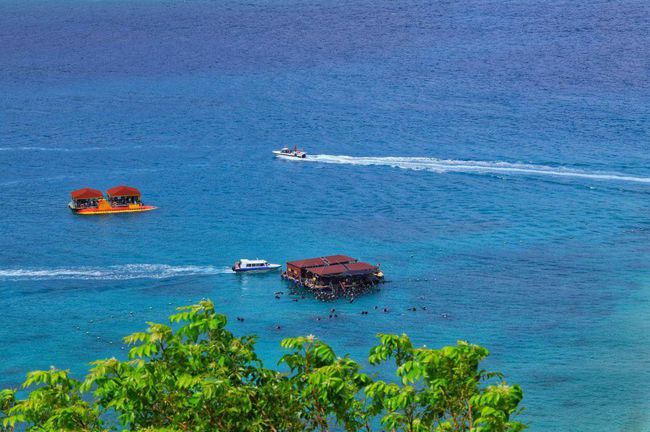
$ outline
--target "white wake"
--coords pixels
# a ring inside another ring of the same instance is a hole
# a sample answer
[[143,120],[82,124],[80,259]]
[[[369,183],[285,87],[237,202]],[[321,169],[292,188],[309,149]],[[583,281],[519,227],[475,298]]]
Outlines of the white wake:
[[569,168],[529,164],[494,161],[483,161],[453,160],[424,157],[358,157],[339,155],[326,155],[312,155],[302,161],[333,164],[341,164],[363,166],[386,166],[404,169],[428,171],[439,173],[455,172],[464,173],[491,174],[547,176],[577,178],[595,180],[646,183],[650,184],[650,177],[632,176],[614,172],[605,172],[581,170]]
[[128,150],[141,149],[164,148],[178,148],[178,145],[168,144],[135,144],[137,145],[123,146],[96,146],[74,147],[56,147],[32,146],[0,147],[0,152],[63,152],[67,153],[111,151]]
[[214,275],[234,272],[227,267],[201,266],[174,266],[162,264],[128,264],[103,267],[64,267],[42,268],[8,268],[0,269],[0,280],[117,280],[140,279],[163,279],[175,277],[191,276]]

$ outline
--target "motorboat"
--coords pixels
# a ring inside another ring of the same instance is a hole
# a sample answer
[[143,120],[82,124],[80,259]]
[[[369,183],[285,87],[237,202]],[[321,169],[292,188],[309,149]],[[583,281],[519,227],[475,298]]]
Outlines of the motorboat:
[[293,149],[291,149],[288,147],[284,147],[280,150],[274,150],[273,153],[276,157],[282,158],[293,159],[303,159],[307,157],[307,153],[303,151],[298,149],[295,145]]
[[245,259],[241,259],[232,266],[232,270],[237,273],[252,272],[260,272],[278,270],[282,266],[279,264],[273,264],[268,262],[264,260],[257,259],[253,260]]

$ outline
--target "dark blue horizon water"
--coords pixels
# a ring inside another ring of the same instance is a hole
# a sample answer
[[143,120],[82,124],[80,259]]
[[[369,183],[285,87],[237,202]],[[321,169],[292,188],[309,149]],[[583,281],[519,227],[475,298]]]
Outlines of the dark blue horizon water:
[[[464,339],[490,348],[489,366],[525,388],[524,419],[534,431],[650,431],[650,272],[649,36],[650,6],[642,1],[546,1],[388,2],[226,1],[9,1],[0,2],[0,335],[3,348],[0,387],[18,385],[29,370],[57,365],[83,376],[91,359],[124,354],[119,338],[173,313],[174,307],[210,297],[231,319],[230,327],[239,334],[257,333],[259,351],[269,366],[278,361],[281,338],[312,333],[332,344],[338,352],[363,360],[379,332],[407,332],[419,345],[440,346]],[[310,299],[274,298],[273,292],[287,289],[276,275],[238,276],[227,271],[239,257],[262,257],[274,262],[340,252],[381,264],[390,282],[379,292],[350,302],[323,303]],[[158,211],[137,215],[77,218],[66,209],[69,190],[87,186],[106,189],[119,183],[137,186]],[[285,144],[300,144],[316,157],[308,164],[273,160],[269,151]],[[340,312],[337,320],[325,318],[333,306]],[[411,306],[427,306],[427,311],[409,312]]]

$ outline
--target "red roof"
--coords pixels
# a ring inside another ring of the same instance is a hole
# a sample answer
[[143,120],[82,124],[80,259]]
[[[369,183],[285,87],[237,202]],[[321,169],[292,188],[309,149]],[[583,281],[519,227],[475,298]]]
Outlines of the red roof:
[[309,269],[309,272],[319,276],[349,275],[355,275],[371,273],[377,270],[377,267],[367,263],[361,262],[353,262],[355,263],[333,265],[313,268]]
[[356,259],[348,256],[342,255],[332,255],[323,257],[306,259],[288,262],[287,263],[287,267],[289,265],[301,268],[307,268],[323,266],[339,264],[356,262]]
[[73,200],[90,199],[96,199],[103,198],[102,192],[98,190],[90,188],[85,188],[77,190],[71,192],[71,196]]
[[107,191],[108,196],[112,197],[123,196],[140,196],[141,194],[139,190],[129,186],[121,185],[112,188]]

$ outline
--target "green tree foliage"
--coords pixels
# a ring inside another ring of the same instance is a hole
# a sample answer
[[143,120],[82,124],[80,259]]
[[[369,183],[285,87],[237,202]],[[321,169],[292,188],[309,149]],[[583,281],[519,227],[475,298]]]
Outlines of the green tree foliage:
[[98,431],[103,430],[100,418],[100,407],[95,404],[91,404],[83,400],[80,390],[81,383],[69,377],[68,371],[53,369],[46,371],[38,371],[30,372],[22,388],[34,388],[25,399],[15,400],[15,390],[3,390],[0,394],[0,418],[4,417],[2,423],[3,430],[12,431],[16,425],[22,426],[29,425],[29,430],[36,431]]
[[379,335],[380,343],[371,350],[368,360],[372,366],[395,361],[396,378],[384,382],[362,371],[361,365],[348,357],[340,357],[327,345],[313,336],[284,339],[282,346],[288,351],[279,362],[289,370],[285,373],[265,368],[254,350],[255,339],[249,336],[237,337],[226,329],[227,317],[216,313],[210,300],[179,309],[179,313],[170,316],[170,325],[149,323],[146,331],[127,336],[124,340],[131,347],[128,361],[113,358],[95,361],[83,382],[70,378],[68,371],[56,369],[30,372],[21,389],[0,390],[0,431],[85,431],[92,432],[122,430],[147,431],[326,431],[331,429],[351,431],[366,430],[460,432],[512,432],[524,430],[525,425],[512,419],[521,411],[522,390],[518,385],[506,385],[499,373],[486,372],[479,364],[489,354],[485,348],[463,342],[442,349],[414,348],[407,335]]
[[[523,423],[512,421],[511,417],[519,412],[518,406],[524,395],[519,385],[508,386],[502,379],[501,374],[479,369],[480,362],[490,354],[487,349],[464,342],[437,350],[426,348],[414,348],[409,338],[404,335],[379,335],[380,344],[372,349],[369,358],[370,364],[378,364],[394,358],[398,383],[388,383],[378,380],[365,388],[365,393],[372,401],[375,413],[384,413],[381,422],[388,430],[420,431],[522,431],[524,427]],[[494,379],[499,380],[498,384],[484,387],[485,382]]]

